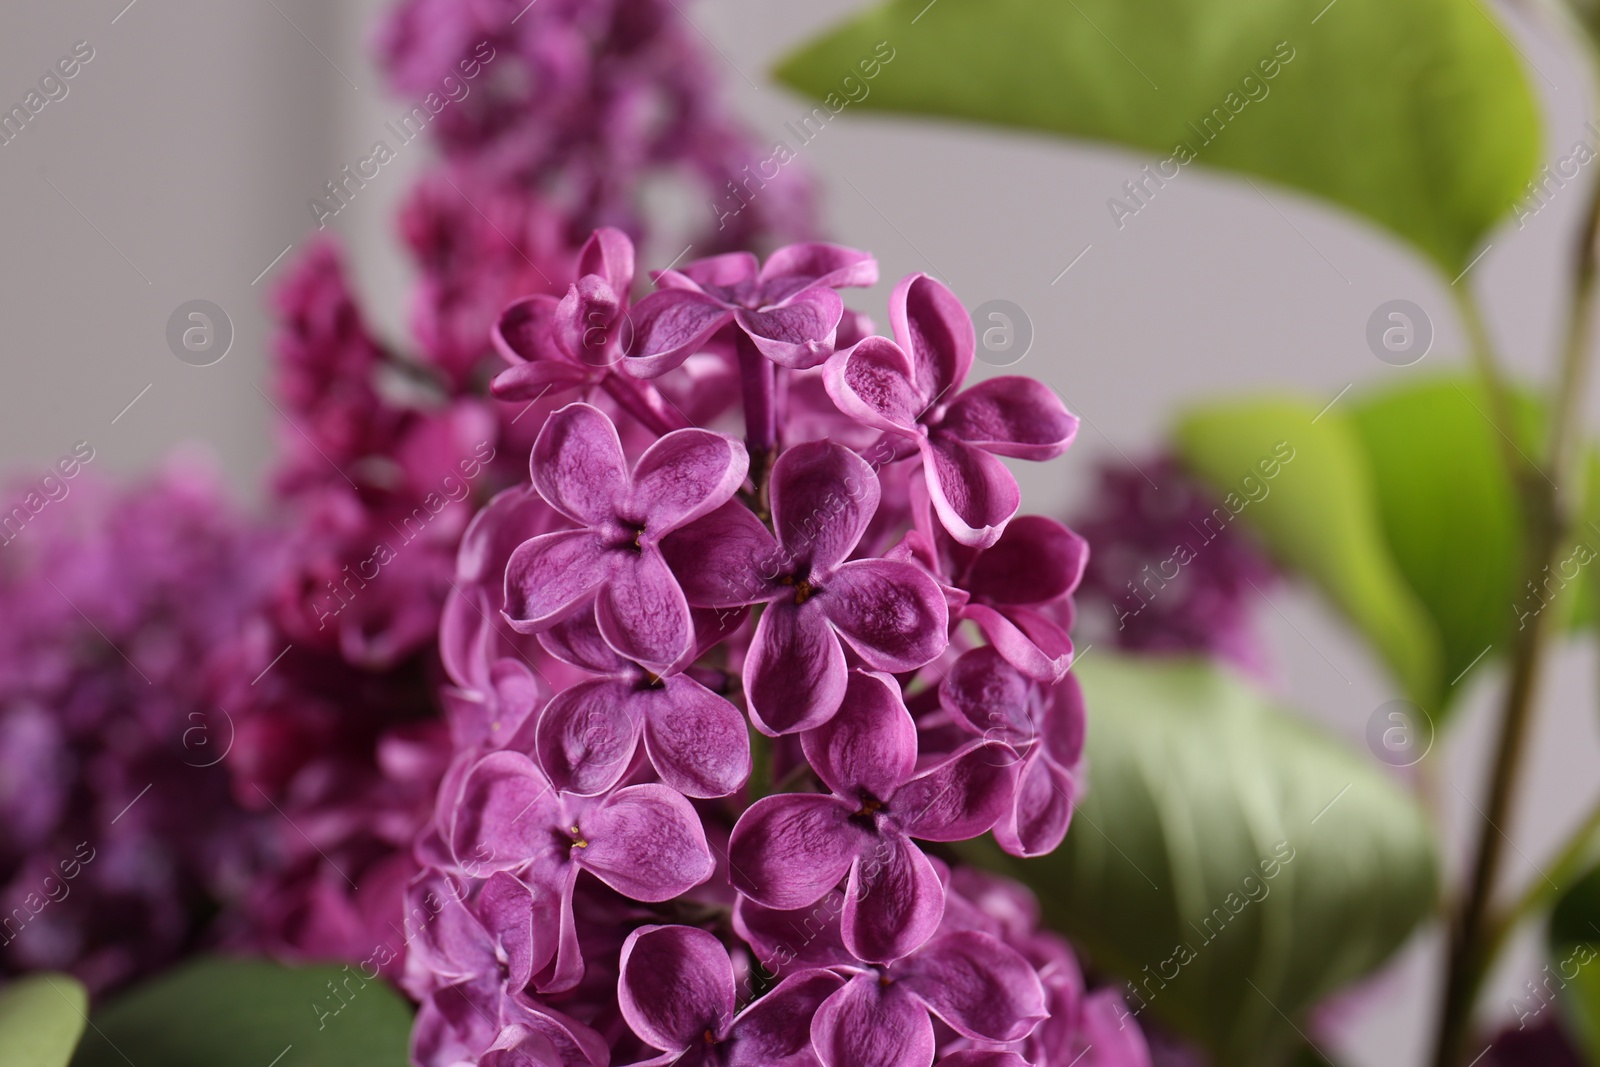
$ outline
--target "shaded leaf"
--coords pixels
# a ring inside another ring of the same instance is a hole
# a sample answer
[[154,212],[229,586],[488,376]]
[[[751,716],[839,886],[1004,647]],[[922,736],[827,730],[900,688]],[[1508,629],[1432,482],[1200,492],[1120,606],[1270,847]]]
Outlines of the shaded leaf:
[[64,973],[35,974],[14,981],[0,989],[0,1067],[65,1067],[69,1062],[87,1022],[87,994],[81,983]]

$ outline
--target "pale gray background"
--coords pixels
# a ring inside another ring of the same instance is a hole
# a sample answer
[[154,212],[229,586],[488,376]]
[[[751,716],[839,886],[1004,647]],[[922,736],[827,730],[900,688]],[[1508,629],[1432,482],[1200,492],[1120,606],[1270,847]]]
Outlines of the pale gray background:
[[[0,319],[7,372],[0,393],[0,464],[33,477],[80,438],[93,442],[100,472],[144,471],[179,442],[204,442],[244,500],[252,498],[266,465],[274,415],[258,389],[268,389],[266,294],[283,266],[252,282],[287,245],[301,246],[311,227],[306,202],[339,167],[365,152],[398,103],[385,94],[364,52],[374,0],[238,0],[225,4],[178,0],[81,0],[25,5],[13,0],[0,11],[0,101],[10,106],[77,40],[88,39],[97,55],[17,141],[0,148]],[[1318,398],[1458,362],[1462,338],[1444,283],[1393,241],[1358,221],[1268,185],[1264,197],[1240,181],[1188,167],[1119,233],[1105,203],[1149,159],[1081,144],[847,112],[801,152],[823,187],[828,228],[840,240],[876,251],[888,280],[921,269],[942,275],[971,306],[1002,297],[1027,309],[1037,335],[1019,370],[1049,380],[1086,420],[1070,458],[1023,476],[1032,510],[1060,509],[1085,491],[1093,460],[1119,450],[1137,458],[1156,444],[1174,407],[1209,394],[1292,386]],[[1561,652],[1541,703],[1525,797],[1515,819],[1509,871],[1521,887],[1600,788],[1594,655],[1585,644]],[[1581,196],[1571,186],[1524,228],[1502,226],[1488,254],[1463,281],[1485,293],[1492,329],[1521,372],[1546,380],[1566,299],[1561,266]],[[1282,590],[1261,613],[1281,668],[1280,688],[1310,715],[1359,746],[1369,714],[1397,694],[1358,640],[1302,591]],[[772,85],[764,72],[779,53],[856,5],[701,0],[685,7],[719,53],[728,91],[765,141],[810,107]],[[1339,1045],[1351,1064],[1420,1063],[1440,941],[1432,931],[1418,937],[1370,995]],[[403,335],[407,267],[392,238],[393,209],[423,154],[407,147],[331,225],[352,243],[366,304],[386,333]],[[1563,156],[1583,133],[1590,88],[1584,69],[1546,27],[1516,19],[1512,30],[1550,115],[1545,157]],[[1461,865],[1469,802],[1480,795],[1499,669],[1478,680],[1447,749],[1439,799],[1455,866]],[[1362,337],[1371,310],[1398,296],[1428,308],[1439,331],[1433,354],[1415,368],[1396,369],[1374,359]],[[231,354],[210,368],[185,366],[166,349],[164,324],[175,305],[200,296],[225,306],[237,330]],[[1498,977],[1493,1003],[1500,1007],[1541,961],[1527,937]],[[886,285],[862,301],[881,318]],[[916,26],[893,45],[914,50]]]

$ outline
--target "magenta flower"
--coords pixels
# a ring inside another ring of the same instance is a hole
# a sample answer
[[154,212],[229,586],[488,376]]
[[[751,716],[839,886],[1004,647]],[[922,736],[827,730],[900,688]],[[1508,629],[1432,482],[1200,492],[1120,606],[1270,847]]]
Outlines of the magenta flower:
[[1052,390],[1034,379],[1016,376],[994,377],[959,393],[973,361],[975,335],[970,318],[953,293],[931,277],[919,273],[902,280],[890,297],[890,317],[895,340],[871,336],[829,360],[824,381],[830,396],[843,412],[892,436],[903,447],[913,446],[920,453],[934,507],[946,529],[961,543],[980,547],[993,544],[1017,510],[1021,496],[1014,478],[997,456],[1044,461],[1060,455],[1072,442],[1078,422]]
[[726,608],[766,602],[744,663],[744,685],[752,720],[762,732],[776,736],[816,727],[833,716],[843,698],[847,671],[844,644],[872,668],[895,673],[917,669],[934,659],[947,645],[948,612],[943,595],[928,576],[909,562],[879,559],[847,560],[879,507],[878,479],[864,460],[843,446],[824,441],[794,446],[782,454],[772,470],[771,505],[776,538],[744,507],[731,503],[683,530],[662,545],[693,604],[700,607]]
[[555,695],[540,713],[534,733],[540,765],[557,789],[582,795],[596,795],[611,789],[631,767],[641,735],[649,758],[663,782],[689,797],[723,797],[736,791],[749,775],[751,764],[749,738],[742,713],[728,701],[682,673],[662,677],[617,655],[601,638],[591,614],[581,614],[541,635],[545,649],[557,658],[602,677],[578,683]]
[[1070,621],[1070,596],[1080,583],[1089,555],[1088,542],[1060,523],[1044,516],[1024,515],[1012,520],[994,544],[984,549],[961,544],[932,518],[924,494],[918,494],[917,529],[908,539],[912,558],[919,558],[945,582],[961,594],[952,598],[952,621],[971,620],[1011,665],[1035,680],[1048,683],[1059,680],[1070,667],[1074,648],[1064,626],[1045,611],[1065,606]]
[[987,934],[964,930],[939,934],[909,957],[886,967],[861,966],[837,968],[850,979],[818,1008],[812,1022],[812,1044],[823,1067],[929,1067],[935,1051],[934,1016],[965,1038],[989,1042],[1013,1042],[1026,1037],[1046,1016],[1044,992],[1037,973],[1019,953]]
[[535,987],[542,993],[572,988],[584,971],[573,916],[573,899],[578,871],[587,871],[624,896],[644,902],[668,901],[711,877],[713,862],[699,818],[681,794],[661,784],[629,785],[598,799],[557,792],[533,761],[520,753],[503,750],[482,757],[461,779],[450,816],[450,847],[458,865],[486,871],[510,871],[540,894],[553,895],[559,902],[558,940],[543,959],[535,958]]
[[752,805],[737,822],[729,843],[731,881],[738,890],[769,907],[788,909],[813,904],[848,876],[842,919],[843,941],[857,959],[888,962],[907,955],[933,935],[943,914],[944,889],[936,869],[911,839],[958,841],[978,836],[994,826],[1008,807],[1017,778],[1004,746],[980,739],[919,771],[916,727],[891,678],[853,671],[839,714],[801,737],[806,759],[833,795],[790,793],[766,797]]
[[718,331],[732,322],[766,358],[781,366],[800,369],[817,366],[831,356],[844,305],[835,289],[847,286],[871,286],[878,280],[876,261],[868,254],[834,245],[814,242],[787,246],[774,252],[763,266],[749,252],[735,252],[709,258],[655,275],[659,289],[644,298],[632,311],[636,335],[625,365],[640,377],[654,378],[682,364],[685,359],[701,350]]
[[712,933],[693,927],[650,925],[634,930],[623,945],[618,995],[622,1015],[637,1036],[664,1053],[635,1067],[815,1067],[817,1060],[811,1049],[811,1023],[818,1006],[843,984],[841,977],[822,969],[792,974],[736,1015],[735,973],[726,949]]
[[648,448],[630,473],[615,427],[601,410],[578,402],[550,415],[536,442],[530,461],[533,485],[543,499],[580,528],[535,536],[513,552],[506,573],[506,618],[520,632],[535,633],[548,629],[594,599],[596,618],[603,638],[622,656],[658,669],[668,667],[691,649],[693,628],[687,601],[662,556],[659,539],[728,502],[743,480],[749,463],[743,446],[733,438],[701,429],[682,429],[666,435]]
[[1082,695],[1076,679],[1070,673],[1053,685],[1042,685],[1029,679],[1005,660],[997,648],[987,646],[965,652],[952,667],[938,689],[941,706],[958,723],[973,734],[1009,745],[1019,762],[1017,784],[1011,809],[994,829],[996,838],[1005,850],[1022,858],[1053,852],[1065,836],[1078,790],[1085,726]]

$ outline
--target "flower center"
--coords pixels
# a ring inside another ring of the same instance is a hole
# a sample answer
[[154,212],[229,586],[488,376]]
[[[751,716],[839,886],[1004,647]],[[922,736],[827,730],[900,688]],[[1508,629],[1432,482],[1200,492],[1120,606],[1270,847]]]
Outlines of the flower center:
[[587,848],[589,844],[584,838],[580,829],[575,823],[570,829],[570,833],[574,847],[581,848]]
[[703,1038],[708,1045],[713,1045],[717,1043],[716,1037],[713,1031],[709,1027],[704,1031]]
[[787,575],[780,578],[780,583],[794,588],[794,602],[797,606],[805,604],[810,598],[821,590],[810,582],[808,578],[797,575]]

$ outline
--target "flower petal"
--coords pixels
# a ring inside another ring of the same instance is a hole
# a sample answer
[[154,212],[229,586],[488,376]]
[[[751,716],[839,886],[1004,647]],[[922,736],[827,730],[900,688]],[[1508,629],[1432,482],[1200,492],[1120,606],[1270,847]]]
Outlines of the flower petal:
[[494,874],[485,883],[476,902],[476,909],[484,926],[504,956],[508,988],[515,990],[522,989],[531,981],[534,972],[547,964],[556,950],[556,940],[548,936],[556,917],[553,906],[537,907],[542,896],[548,904],[554,905],[554,895],[538,893],[509,873],[501,871]]
[[804,733],[801,738],[803,752],[820,779],[836,794],[851,801],[886,800],[915,772],[918,747],[916,726],[901,697],[898,684],[885,675],[851,671],[838,713],[825,723]]
[[717,299],[695,291],[664,287],[648,295],[631,309],[630,316],[633,326],[633,335],[622,365],[633,375],[643,378],[655,378],[681,365],[686,359],[700,351],[717,331],[733,319],[733,311]]
[[940,1057],[939,1067],[1031,1067],[1031,1065],[1017,1053],[1006,1051],[966,1049]]
[[819,597],[833,625],[859,656],[875,669],[897,673],[919,668],[938,656],[948,644],[948,607],[945,597],[933,579],[912,563],[879,559],[863,559],[845,564],[832,574]]
[[1070,445],[1076,433],[1079,420],[1068,412],[1060,397],[1044,382],[1024,376],[1001,376],[980,382],[955,397],[941,419],[940,428],[976,447],[998,454],[1026,460],[1045,461],[1061,455]]
[[613,227],[600,227],[595,230],[585,242],[578,255],[576,272],[578,276],[597,275],[604,279],[615,292],[626,298],[631,288],[635,271],[635,257],[633,244],[625,232]]
[[733,919],[734,930],[749,946],[757,963],[767,974],[793,973],[794,968],[830,967],[854,963],[855,958],[844,945],[841,930],[844,894],[833,889],[813,904],[790,910],[769,908],[741,894],[736,901]]
[[949,669],[939,686],[939,700],[943,709],[972,733],[989,740],[1004,742],[1020,749],[1032,744],[1037,735],[1043,699],[1033,682],[1006,661],[994,646],[984,646],[964,652]]
[[738,251],[707,257],[691,262],[675,272],[663,272],[656,277],[659,284],[668,273],[676,273],[697,285],[727,288],[757,279],[759,272],[758,259],[750,252]]
[[732,703],[684,675],[665,678],[660,689],[650,689],[632,694],[644,720],[644,739],[649,756],[663,782],[687,796],[705,798],[726,796],[737,790],[748,778],[751,768],[750,740],[744,717]]
[[552,334],[567,360],[576,365],[597,369],[607,366],[619,357],[621,344],[629,340],[627,320],[622,317],[627,294],[619,294],[599,275],[584,275],[572,284],[559,302],[553,317]]
[[560,353],[556,347],[552,331],[557,299],[547,294],[537,294],[513,302],[501,312],[491,332],[491,341],[498,353],[512,366],[559,359]]
[[712,932],[680,925],[652,925],[640,927],[629,934],[621,949],[618,1001],[622,1015],[633,1032],[650,1046],[677,1052],[703,1040],[705,1032],[721,1036],[735,1010],[735,977],[727,951]]
[[631,709],[632,683],[623,680],[599,679],[577,684],[555,695],[540,713],[534,733],[540,766],[556,789],[584,796],[600,795],[615,785],[629,768],[640,733],[639,716]]
[[601,805],[583,814],[578,823],[586,844],[573,852],[577,863],[617,891],[638,901],[659,902],[673,898],[706,881],[715,867],[697,813],[679,793],[661,784],[645,784],[626,787],[610,795]]
[[541,360],[536,362],[520,363],[499,372],[491,381],[491,392],[498,399],[506,401],[533,401],[548,395],[555,396],[567,390],[579,387],[588,381],[589,372],[572,364],[553,360]]
[[929,495],[940,521],[951,536],[963,545],[986,548],[996,542],[1020,506],[1020,493],[1014,477],[996,456],[941,432],[920,441]]
[[974,741],[913,777],[894,795],[892,807],[898,824],[909,836],[935,841],[960,841],[976,837],[993,827],[1009,808],[1017,775],[1016,758],[1009,746],[989,741]]
[[628,661],[619,656],[603,639],[592,611],[578,611],[538,634],[539,645],[554,658],[593,674],[616,675],[627,672]]
[[827,970],[809,970],[790,975],[734,1018],[723,1053],[722,1067],[815,1067],[816,1061],[811,1048],[810,1023],[821,1004],[844,984],[844,979]]
[[858,857],[850,873],[842,925],[844,942],[857,959],[883,964],[906,956],[920,948],[937,930],[944,913],[945,889],[936,869],[919,848],[901,833],[889,828]]
[[844,311],[843,299],[833,289],[817,288],[799,293],[783,304],[758,310],[740,309],[735,312],[735,321],[751,338],[762,355],[780,366],[792,369],[806,369],[820,365],[833,354],[837,327]]
[[838,245],[822,242],[805,242],[788,245],[775,250],[768,256],[759,273],[761,299],[764,304],[776,303],[797,292],[809,287],[869,287],[878,282],[878,265],[872,254]]
[[790,598],[771,603],[761,615],[743,667],[743,678],[749,711],[754,725],[771,737],[813,728],[828,720],[837,710],[846,685],[846,667],[843,648],[817,598],[798,606]]
[[523,543],[512,554],[506,566],[503,615],[514,629],[523,633],[534,633],[552,626],[586,604],[596,590],[611,575],[613,552],[590,530],[574,530],[541,535]]
[[736,501],[730,501],[704,517],[671,533],[659,545],[691,605],[706,608],[731,608],[761,602],[784,591],[773,579],[792,565],[766,527],[748,508]]
[[[610,1050],[604,1038],[589,1027],[553,1008],[536,1004],[525,995],[518,993],[507,998],[502,1007],[508,1031],[517,1030],[534,1039],[530,1046],[525,1046],[531,1056],[554,1056],[553,1060],[507,1058],[497,1067],[524,1067],[529,1063],[553,1062],[563,1067],[605,1067],[610,1061]],[[517,1046],[517,1038],[503,1031],[501,1041],[511,1038],[513,1048]],[[483,1067],[491,1067],[487,1058]]]
[[659,540],[662,536],[710,513],[733,497],[747,474],[749,462],[743,443],[727,435],[690,427],[665,434],[645,451],[635,468],[629,518],[644,525],[646,538]]
[[905,972],[897,983],[918,998],[959,1034],[977,1040],[1005,1042],[1023,1039],[1047,1015],[1044,991],[1036,971],[1021,954],[988,934],[972,931],[958,931],[940,935],[904,965]]
[[597,592],[594,610],[601,634],[618,654],[659,671],[666,669],[692,648],[693,624],[687,601],[658,549],[648,545],[639,553],[618,552],[611,579]]
[[795,793],[771,795],[756,802],[741,815],[729,839],[730,880],[736,889],[770,908],[789,909],[804,907],[821,899],[843,879],[859,850],[868,842],[866,831],[850,823],[851,805],[831,796]]
[[531,864],[561,865],[565,857],[549,830],[559,817],[560,807],[557,795],[532,759],[518,752],[500,750],[485,756],[473,765],[462,782],[451,829],[451,847],[456,858],[468,857],[482,870],[512,870]]
[[919,433],[917,421],[932,398],[918,389],[910,360],[900,347],[886,338],[870,336],[849,349],[838,351],[828,361],[823,371],[825,391],[842,412],[862,423],[881,430],[910,434]]
[[1151,1067],[1151,1056],[1145,1037],[1119,993],[1113,989],[1101,989],[1087,995],[1083,1001],[1081,1029],[1085,1055],[1081,1067]]
[[976,346],[976,334],[969,315],[953,292],[941,283],[925,274],[918,273],[906,277],[892,291],[889,302],[891,330],[895,340],[905,352],[913,369],[912,378],[919,393],[930,402],[951,400],[969,373]]
[[1052,766],[1040,750],[1021,762],[1012,809],[993,827],[996,840],[1006,853],[1023,858],[1030,858],[1050,853],[1062,842],[1068,829],[1073,809],[1071,778]]
[[881,492],[877,476],[867,462],[849,448],[824,439],[792,446],[783,452],[772,469],[771,498],[773,526],[780,543],[796,565],[809,564],[809,572],[827,574],[846,560],[859,542],[877,510]]
[[1001,656],[1017,670],[1036,682],[1051,684],[1066,676],[1072,663],[1073,645],[1065,631],[1050,619],[1027,608],[1011,606],[1005,614],[987,605],[969,603],[959,610],[960,617],[976,623]]
[[995,544],[979,554],[965,577],[964,587],[974,595],[996,604],[1015,605],[1034,605],[1048,602],[1069,594],[1078,587],[1088,560],[1089,548],[1085,539],[1054,519],[1037,515],[1023,515],[1015,518]]
[[876,976],[865,973],[854,978],[824,1002],[813,1018],[811,1030],[813,1048],[824,1067],[931,1067],[935,1050],[934,1031],[928,1013],[911,997],[890,986],[881,986]]

